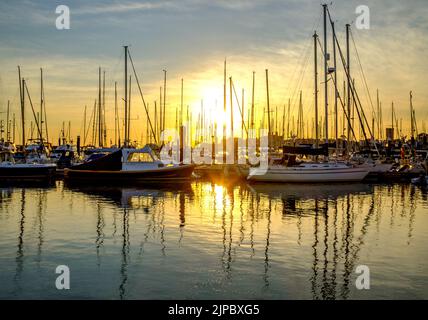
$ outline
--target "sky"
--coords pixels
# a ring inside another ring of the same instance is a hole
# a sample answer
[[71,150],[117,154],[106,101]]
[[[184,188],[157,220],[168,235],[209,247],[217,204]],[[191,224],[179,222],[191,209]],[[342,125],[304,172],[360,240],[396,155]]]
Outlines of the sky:
[[[255,71],[255,106],[257,123],[261,120],[266,104],[266,90],[265,69],[269,69],[270,110],[277,111],[278,120],[282,118],[285,107],[291,99],[291,120],[297,121],[298,93],[302,89],[304,117],[308,132],[314,113],[314,97],[313,34],[315,30],[322,36],[322,2],[315,0],[245,0],[115,1],[109,0],[79,1],[28,1],[1,0],[0,8],[0,119],[4,119],[8,99],[19,123],[19,95],[17,65],[21,66],[23,76],[26,80],[35,108],[40,104],[40,68],[43,68],[46,106],[51,140],[57,139],[63,122],[71,122],[72,136],[83,135],[83,115],[86,104],[89,119],[98,91],[98,67],[106,71],[106,117],[109,141],[114,135],[114,83],[117,82],[121,116],[123,108],[124,45],[129,45],[144,97],[152,113],[155,101],[159,104],[159,91],[163,83],[163,69],[167,70],[166,127],[175,127],[176,110],[180,105],[181,79],[184,79],[184,105],[189,107],[195,124],[203,100],[205,117],[220,121],[223,117],[223,63],[227,58],[227,77],[231,77],[240,100],[244,88],[244,115],[248,112],[251,102],[252,75]],[[428,29],[428,7],[425,0],[400,1],[396,0],[352,1],[334,1],[329,5],[343,53],[345,49],[344,32],[346,23],[350,23],[355,46],[351,43],[351,70],[365,111],[370,119],[376,104],[376,89],[379,89],[384,126],[391,124],[391,103],[394,102],[398,119],[402,119],[404,135],[409,126],[409,91],[413,90],[413,101],[420,133],[424,128],[428,113],[428,43],[426,36]],[[134,80],[132,85],[131,128],[132,140],[144,141],[146,120],[140,95]],[[58,16],[54,11],[58,5],[67,5],[70,9],[70,30],[57,30],[55,23]],[[370,29],[358,30],[355,24],[358,15],[355,11],[359,5],[366,5],[370,10]],[[321,53],[318,47],[320,114],[324,114],[323,64]],[[329,92],[329,122],[333,122],[332,96],[334,91],[330,81]],[[343,83],[343,67],[338,67],[338,83]],[[32,115],[28,107],[26,113],[28,132]],[[328,52],[332,51],[331,31],[328,30]],[[234,99],[235,121],[241,117]],[[359,61],[365,76],[371,99],[365,87]]]

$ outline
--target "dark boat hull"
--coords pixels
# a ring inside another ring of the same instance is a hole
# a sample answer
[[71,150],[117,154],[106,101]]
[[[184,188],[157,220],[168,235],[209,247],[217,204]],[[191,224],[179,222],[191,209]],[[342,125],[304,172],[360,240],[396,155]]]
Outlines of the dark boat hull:
[[21,181],[37,182],[42,181],[48,181],[53,179],[55,175],[55,167],[49,166],[51,167],[17,167],[12,166],[8,167],[0,167],[0,182],[14,181],[12,182]]
[[65,169],[64,172],[64,178],[70,181],[75,181],[84,180],[94,184],[105,183],[113,184],[116,183],[129,183],[129,184],[141,182],[159,182],[174,181],[187,180],[191,178],[195,165],[180,165],[182,166],[168,168],[168,167],[155,170],[124,171],[94,170],[87,170]]

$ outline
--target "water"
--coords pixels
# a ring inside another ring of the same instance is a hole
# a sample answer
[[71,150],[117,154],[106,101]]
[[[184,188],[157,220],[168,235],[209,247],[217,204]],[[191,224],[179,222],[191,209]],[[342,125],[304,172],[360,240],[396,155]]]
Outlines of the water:
[[[428,213],[427,190],[409,185],[250,185],[227,185],[210,182],[193,182],[186,185],[140,188],[71,188],[58,181],[55,186],[44,188],[0,187],[0,298],[5,299],[307,299],[428,299]],[[358,290],[354,284],[357,277],[355,270],[358,265],[367,265],[370,269],[370,290]],[[57,265],[67,265],[70,270],[70,290],[56,290]]]

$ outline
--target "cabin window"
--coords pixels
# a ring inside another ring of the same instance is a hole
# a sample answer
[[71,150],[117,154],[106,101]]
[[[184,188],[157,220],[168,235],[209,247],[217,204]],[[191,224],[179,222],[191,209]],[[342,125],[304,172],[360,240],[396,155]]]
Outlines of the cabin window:
[[153,162],[153,160],[150,154],[146,153],[131,153],[128,158],[128,162]]

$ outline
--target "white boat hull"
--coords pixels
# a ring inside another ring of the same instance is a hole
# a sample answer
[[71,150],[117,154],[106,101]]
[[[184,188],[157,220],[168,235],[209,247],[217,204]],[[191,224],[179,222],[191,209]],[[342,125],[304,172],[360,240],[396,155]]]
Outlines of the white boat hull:
[[367,168],[349,167],[316,168],[284,167],[273,168],[269,168],[265,174],[258,174],[257,170],[250,170],[250,174],[248,175],[247,180],[252,181],[272,182],[295,183],[329,183],[352,182],[362,181],[367,176],[369,172]]

